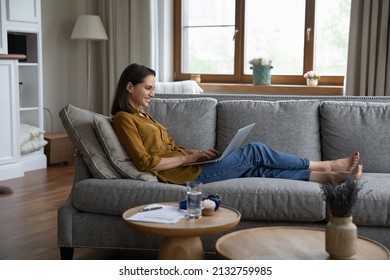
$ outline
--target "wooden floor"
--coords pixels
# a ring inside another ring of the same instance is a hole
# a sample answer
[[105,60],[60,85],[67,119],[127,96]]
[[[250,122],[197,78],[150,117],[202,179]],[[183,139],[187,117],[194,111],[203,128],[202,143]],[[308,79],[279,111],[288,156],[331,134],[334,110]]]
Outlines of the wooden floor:
[[[65,165],[51,166],[45,169],[28,172],[23,177],[5,181],[0,181],[0,186],[6,186],[12,189],[13,193],[8,195],[0,195],[0,259],[5,260],[56,260],[60,259],[59,250],[57,247],[57,209],[67,198],[70,192],[72,186],[74,173],[74,165]],[[108,250],[76,249],[74,255],[74,259],[125,259],[134,258],[134,256],[127,256],[128,252],[121,252],[117,250]]]

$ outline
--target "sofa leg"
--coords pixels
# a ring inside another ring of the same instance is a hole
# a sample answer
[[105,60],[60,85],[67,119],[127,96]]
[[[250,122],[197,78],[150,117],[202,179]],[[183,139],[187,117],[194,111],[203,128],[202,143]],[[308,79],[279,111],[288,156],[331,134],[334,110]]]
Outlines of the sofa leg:
[[73,258],[74,248],[68,247],[60,247],[60,254],[61,260],[72,260]]

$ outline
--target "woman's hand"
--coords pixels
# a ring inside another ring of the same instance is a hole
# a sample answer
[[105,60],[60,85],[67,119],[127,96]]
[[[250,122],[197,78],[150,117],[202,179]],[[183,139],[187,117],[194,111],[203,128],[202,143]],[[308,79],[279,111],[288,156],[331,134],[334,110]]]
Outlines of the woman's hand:
[[186,150],[189,154],[185,156],[174,157],[166,158],[162,158],[159,164],[154,168],[153,167],[153,171],[160,171],[169,169],[177,167],[186,164],[196,162],[202,160],[206,160],[211,159],[220,154],[214,149],[209,149],[207,150],[198,151],[196,150]]
[[189,155],[185,156],[184,159],[185,162],[183,164],[191,163],[200,161],[204,160],[208,160],[213,158],[219,155],[218,151],[217,151],[214,149],[210,149],[206,150],[199,151],[193,150],[188,150]]

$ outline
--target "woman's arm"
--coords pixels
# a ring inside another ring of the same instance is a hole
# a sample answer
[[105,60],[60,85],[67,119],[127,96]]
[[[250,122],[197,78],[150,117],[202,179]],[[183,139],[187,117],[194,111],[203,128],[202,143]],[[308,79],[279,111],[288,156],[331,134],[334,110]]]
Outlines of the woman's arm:
[[[155,166],[156,166],[161,159],[159,156],[151,156],[146,149],[145,144],[149,147],[158,142],[157,138],[160,133],[156,127],[149,124],[142,118],[136,116],[138,115],[121,112],[119,112],[112,118],[112,124],[118,139],[133,163],[139,171],[148,172]],[[144,134],[144,137],[140,136]]]
[[[176,147],[174,140],[168,135],[166,129],[162,126],[156,123],[151,124],[147,119],[140,118],[127,113],[123,113],[119,112],[113,119],[113,126],[119,140],[138,170],[143,171],[162,171],[178,167],[184,164],[198,161],[203,159],[205,160],[210,159],[218,155],[217,151],[212,149],[201,151],[178,149],[174,156],[169,156],[172,152],[172,147]],[[169,139],[169,145],[164,141],[161,140],[162,134],[164,134],[165,139]],[[148,152],[154,150],[152,154]],[[180,154],[179,157],[175,155]]]
[[155,171],[161,171],[166,170],[180,166],[184,164],[196,162],[200,160],[206,160],[211,159],[217,156],[218,152],[217,151],[213,149],[209,149],[209,150],[200,151],[188,150],[189,154],[190,155],[173,157],[166,158],[162,158],[160,162],[151,170]]

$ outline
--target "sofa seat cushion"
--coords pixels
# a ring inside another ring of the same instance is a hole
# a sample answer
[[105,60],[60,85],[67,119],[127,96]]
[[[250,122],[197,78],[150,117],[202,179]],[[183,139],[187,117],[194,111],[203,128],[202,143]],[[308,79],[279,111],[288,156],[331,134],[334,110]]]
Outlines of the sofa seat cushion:
[[390,226],[390,174],[386,173],[363,173],[363,174],[360,180],[363,185],[362,189],[358,195],[358,199],[353,209],[353,220],[356,225],[373,226]]
[[260,141],[275,149],[305,157],[311,160],[321,160],[319,109],[319,101],[279,101],[275,102],[242,100],[236,101],[221,101],[218,105],[218,120],[217,149],[222,151],[226,147],[235,132],[240,128],[253,122],[257,123],[254,128],[247,138],[245,143],[253,141]]
[[181,185],[167,184],[159,182],[123,179],[97,179],[93,178],[80,181],[74,185],[72,193],[72,202],[74,207],[81,211],[101,214],[116,215],[120,215],[127,209],[144,204],[172,201],[180,201],[186,197],[186,187]]
[[222,200],[222,205],[231,207],[238,210],[241,214],[244,220],[292,221],[311,222],[324,220],[326,217],[326,210],[325,203],[321,195],[319,185],[315,183],[291,180],[264,178],[241,178],[206,184],[202,188],[204,196],[211,194],[219,194]]
[[390,173],[390,160],[387,152],[390,146],[390,103],[361,102],[348,102],[326,101],[320,105],[321,125],[321,132],[323,159],[326,160],[349,156],[357,151],[361,153],[361,162],[365,172],[382,173]]
[[186,147],[184,148],[201,150],[215,147],[216,143],[217,117],[217,100],[212,98],[200,98],[178,99],[162,99],[154,98],[148,109],[150,115],[167,128],[169,133],[178,145]]
[[[326,218],[326,211],[325,204],[320,194],[319,185],[314,183],[288,180],[261,178],[242,178],[205,184],[201,187],[204,198],[211,194],[219,194],[222,199],[222,205],[237,209],[242,215],[242,219],[255,220],[286,221],[297,221],[306,222],[321,221]],[[76,183],[73,190],[73,206],[79,210],[101,214],[120,215],[129,208],[143,204],[156,203],[166,201],[180,201],[186,197],[186,190],[184,186],[154,182],[145,182],[137,180],[130,180],[118,179],[114,180],[88,179]]]

